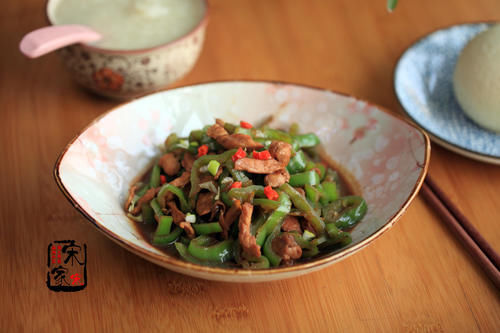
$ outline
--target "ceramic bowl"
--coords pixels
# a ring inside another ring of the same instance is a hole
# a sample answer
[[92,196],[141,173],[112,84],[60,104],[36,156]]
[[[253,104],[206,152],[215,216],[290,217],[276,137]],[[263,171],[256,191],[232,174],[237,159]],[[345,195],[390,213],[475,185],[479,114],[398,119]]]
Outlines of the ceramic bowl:
[[[205,12],[203,18],[196,27],[187,34],[171,42],[153,48],[130,50],[109,50],[85,44],[74,44],[63,48],[58,51],[64,63],[75,80],[84,87],[100,95],[118,99],[129,99],[161,89],[183,77],[192,69],[202,49],[208,17],[208,4],[205,0]],[[46,10],[49,23],[53,24],[54,10],[59,0],[48,0]]]
[[[173,271],[205,279],[236,282],[257,282],[294,277],[324,268],[364,248],[392,226],[401,216],[415,197],[425,177],[430,155],[429,139],[420,129],[372,104],[334,92],[291,84],[281,84],[266,82],[218,82],[185,87],[156,93],[117,107],[99,117],[70,142],[61,154],[55,166],[55,178],[64,195],[98,229],[121,246],[146,259]],[[292,122],[299,122],[302,132],[315,132],[320,138],[330,157],[354,176],[368,205],[368,213],[352,232],[353,243],[335,252],[323,254],[313,260],[291,266],[263,270],[223,269],[195,265],[163,253],[143,239],[132,222],[126,217],[123,207],[131,182],[149,166],[152,159],[161,153],[160,148],[166,138],[172,131],[186,137],[191,130],[213,123],[215,116],[235,123],[241,119],[256,123],[272,115],[274,119],[270,126],[286,127]]]

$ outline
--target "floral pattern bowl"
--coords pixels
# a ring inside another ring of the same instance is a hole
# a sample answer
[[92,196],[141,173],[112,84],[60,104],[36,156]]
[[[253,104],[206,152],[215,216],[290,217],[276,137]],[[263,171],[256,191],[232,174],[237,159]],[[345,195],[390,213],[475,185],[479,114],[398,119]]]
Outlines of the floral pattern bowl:
[[[430,153],[430,144],[427,135],[410,123],[394,116],[377,106],[334,92],[297,85],[266,82],[238,82],[234,81],[203,84],[159,92],[122,105],[104,114],[89,125],[64,149],[56,163],[54,171],[57,184],[68,199],[94,226],[114,241],[141,257],[174,271],[205,279],[236,282],[256,282],[294,277],[326,267],[364,248],[386,231],[400,218],[417,194],[426,174]],[[149,166],[152,159],[160,154],[160,148],[168,135],[173,132],[186,136],[192,130],[214,122],[215,117],[235,122],[243,119],[255,124],[273,115],[271,126],[286,127],[292,122],[298,122],[303,132],[315,132],[320,138],[329,156],[339,165],[353,176],[368,205],[367,215],[352,231],[353,242],[348,246],[335,252],[322,254],[312,260],[288,267],[260,270],[226,269],[201,266],[185,262],[150,245],[140,234],[132,222],[126,216],[123,207],[130,183]]]
[[[86,44],[74,44],[63,48],[58,51],[64,63],[76,81],[84,87],[102,96],[118,99],[129,99],[161,89],[178,80],[188,73],[193,67],[200,54],[204,40],[205,32],[208,19],[208,4],[205,0],[205,13],[201,21],[192,31],[176,40],[153,48],[132,50],[113,50],[105,49]],[[59,0],[49,0],[47,4],[47,16],[50,24],[53,24],[54,11]]]

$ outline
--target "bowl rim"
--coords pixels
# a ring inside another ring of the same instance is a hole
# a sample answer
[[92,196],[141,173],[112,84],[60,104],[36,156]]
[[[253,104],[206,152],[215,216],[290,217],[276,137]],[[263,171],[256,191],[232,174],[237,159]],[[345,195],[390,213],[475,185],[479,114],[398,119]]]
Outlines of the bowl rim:
[[[139,54],[146,53],[160,49],[166,48],[183,40],[193,35],[200,30],[205,28],[208,22],[210,9],[209,5],[208,0],[201,0],[204,4],[204,11],[203,16],[199,22],[191,30],[175,39],[168,42],[157,45],[152,47],[136,49],[111,49],[103,48],[84,43],[76,43],[83,48],[91,51],[112,54]],[[51,26],[55,25],[52,21],[50,17],[49,9],[50,3],[57,0],[46,0],[45,11],[45,19]]]
[[494,164],[500,164],[500,157],[495,155],[490,154],[471,149],[451,141],[434,131],[428,130],[419,117],[408,111],[404,104],[397,85],[396,83],[396,79],[401,71],[403,58],[417,46],[424,42],[432,35],[439,32],[446,31],[459,26],[477,26],[483,24],[490,26],[497,24],[500,24],[500,21],[492,20],[487,20],[483,21],[468,21],[460,23],[451,24],[433,29],[427,33],[414,39],[399,55],[396,65],[394,66],[392,75],[393,79],[393,90],[399,105],[405,116],[428,134],[431,140],[442,147],[450,151],[474,160]]
[[393,113],[386,108],[355,97],[352,95],[337,91],[304,84],[293,83],[281,81],[251,80],[217,80],[193,84],[189,84],[169,89],[160,90],[146,96],[184,88],[224,83],[258,83],[273,84],[283,86],[292,86],[317,90],[323,92],[333,93],[346,97],[350,97],[376,107],[382,112],[403,122],[412,127],[421,134],[425,144],[425,155],[419,176],[408,198],[387,222],[365,239],[356,244],[336,253],[328,255],[319,259],[297,264],[292,266],[255,270],[250,270],[239,268],[222,268],[198,265],[179,259],[170,256],[152,253],[141,247],[125,240],[114,232],[106,228],[98,221],[85,211],[71,195],[60,178],[60,165],[67,151],[84,132],[110,113],[124,106],[137,100],[137,99],[122,103],[101,114],[86,126],[68,143],[59,155],[54,166],[53,175],[57,185],[70,204],[76,209],[100,231],[109,238],[128,250],[156,264],[160,263],[165,264],[167,269],[169,265],[175,266],[179,269],[193,270],[199,273],[208,273],[226,276],[266,276],[294,272],[299,272],[314,268],[318,268],[345,258],[370,244],[393,226],[405,212],[418,193],[423,183],[429,167],[431,147],[428,135],[421,129],[410,121],[399,115]]

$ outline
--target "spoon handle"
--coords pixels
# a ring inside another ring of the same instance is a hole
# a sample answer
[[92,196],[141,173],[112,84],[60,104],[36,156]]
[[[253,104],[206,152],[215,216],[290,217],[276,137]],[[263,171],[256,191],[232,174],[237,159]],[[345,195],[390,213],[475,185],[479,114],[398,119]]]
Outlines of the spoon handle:
[[88,27],[80,25],[56,25],[42,28],[33,31],[25,35],[21,41],[19,47],[22,53],[31,58],[35,58],[46,54],[57,49],[76,43],[86,43],[96,41],[102,38],[100,34]]

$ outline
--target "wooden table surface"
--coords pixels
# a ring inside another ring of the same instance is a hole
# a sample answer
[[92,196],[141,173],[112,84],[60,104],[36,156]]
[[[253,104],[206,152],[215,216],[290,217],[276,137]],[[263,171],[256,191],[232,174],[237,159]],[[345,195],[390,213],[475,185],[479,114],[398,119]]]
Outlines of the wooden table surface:
[[[394,227],[366,249],[333,266],[303,277],[270,283],[238,285],[198,280],[168,271],[133,255],[108,239],[93,227],[66,201],[53,180],[52,169],[58,154],[74,135],[93,119],[118,103],[91,96],[74,84],[54,53],[36,60],[25,59],[16,48],[23,34],[44,24],[44,1],[36,0],[5,1],[0,12],[0,115],[0,215],[0,332],[37,331],[65,332],[120,331],[290,331],[323,332],[329,331],[500,332],[500,294],[420,195]],[[393,70],[398,57],[413,41],[435,29],[462,22],[500,19],[500,2],[496,0],[402,0],[393,15],[385,11],[385,1],[345,0],[215,0],[211,3],[211,16],[204,48],[196,67],[178,85],[225,79],[264,79],[297,82],[346,92],[401,113],[393,91]],[[430,173],[496,250],[500,252],[500,167],[473,161],[433,145]],[[58,239],[74,239],[88,245],[88,285],[85,290],[73,293],[54,293],[45,286],[47,244]]]

